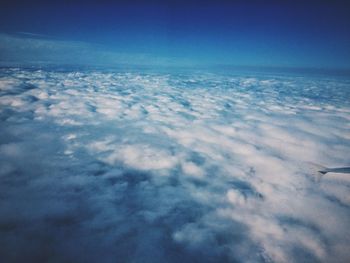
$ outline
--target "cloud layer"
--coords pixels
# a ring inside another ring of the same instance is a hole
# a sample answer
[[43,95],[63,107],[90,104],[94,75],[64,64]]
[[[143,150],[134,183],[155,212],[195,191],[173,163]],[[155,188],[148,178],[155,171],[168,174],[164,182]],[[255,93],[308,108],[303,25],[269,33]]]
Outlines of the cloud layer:
[[314,163],[332,167],[349,165],[350,147],[350,83],[348,79],[286,76],[218,74],[204,72],[174,73],[89,71],[71,72],[41,70],[1,69],[0,74],[0,256],[7,262],[44,262],[331,262],[347,262],[350,257],[350,200],[349,196],[350,178],[343,174],[329,174],[317,183]]

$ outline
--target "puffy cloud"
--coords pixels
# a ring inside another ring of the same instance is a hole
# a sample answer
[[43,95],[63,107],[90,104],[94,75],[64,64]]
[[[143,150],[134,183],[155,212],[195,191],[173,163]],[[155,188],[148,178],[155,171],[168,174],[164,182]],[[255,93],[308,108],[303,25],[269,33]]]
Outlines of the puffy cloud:
[[117,259],[128,262],[347,262],[350,256],[347,247],[350,242],[350,201],[348,197],[349,177],[343,174],[328,174],[319,182],[315,182],[315,162],[330,166],[342,166],[347,164],[350,153],[349,132],[350,106],[346,98],[350,97],[347,79],[279,76],[252,76],[248,77],[201,72],[164,74],[152,72],[70,71],[10,69],[1,69],[0,74],[0,231],[0,253],[6,261],[38,261],[113,262]]

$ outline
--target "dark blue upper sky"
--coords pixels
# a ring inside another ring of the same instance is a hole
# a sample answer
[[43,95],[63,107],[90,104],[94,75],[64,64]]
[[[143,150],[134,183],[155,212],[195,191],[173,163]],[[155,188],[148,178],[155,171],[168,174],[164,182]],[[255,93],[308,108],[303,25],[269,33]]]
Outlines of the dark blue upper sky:
[[249,1],[163,1],[61,1],[57,3],[53,1],[36,1],[0,3],[0,61],[22,62],[57,62],[99,64],[119,64],[196,65],[230,65],[275,66],[330,68],[350,68],[350,5],[343,1],[304,1]]

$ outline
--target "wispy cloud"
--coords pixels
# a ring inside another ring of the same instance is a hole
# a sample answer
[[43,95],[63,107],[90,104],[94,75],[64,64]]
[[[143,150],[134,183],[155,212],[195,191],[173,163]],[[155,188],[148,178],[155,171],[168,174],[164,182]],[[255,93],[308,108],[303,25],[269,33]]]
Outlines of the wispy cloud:
[[50,36],[27,32],[19,32],[16,34],[0,34],[0,63],[3,65],[44,65],[48,64],[67,65],[113,66],[120,65],[157,65],[172,64],[170,59],[159,57],[144,53],[133,53],[113,50],[102,45],[79,41],[68,41]]
[[30,32],[26,32],[20,31],[15,33],[18,35],[20,35],[30,37],[36,37],[45,38],[49,38],[53,39],[53,37],[48,35],[35,33]]

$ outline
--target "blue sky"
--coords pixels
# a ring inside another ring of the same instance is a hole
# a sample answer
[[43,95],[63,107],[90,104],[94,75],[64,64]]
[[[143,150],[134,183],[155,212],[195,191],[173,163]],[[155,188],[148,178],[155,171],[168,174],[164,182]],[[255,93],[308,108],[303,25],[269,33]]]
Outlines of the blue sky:
[[296,1],[143,1],[95,1],[74,2],[34,1],[30,3],[15,2],[1,3],[0,14],[0,60],[4,63],[8,62],[23,63],[36,63],[48,62],[55,63],[100,64],[113,65],[120,64],[163,65],[210,65],[308,67],[319,68],[350,68],[350,4],[340,1],[310,1],[303,3]]

